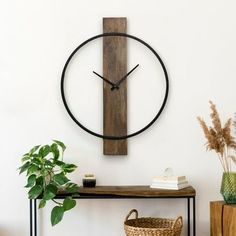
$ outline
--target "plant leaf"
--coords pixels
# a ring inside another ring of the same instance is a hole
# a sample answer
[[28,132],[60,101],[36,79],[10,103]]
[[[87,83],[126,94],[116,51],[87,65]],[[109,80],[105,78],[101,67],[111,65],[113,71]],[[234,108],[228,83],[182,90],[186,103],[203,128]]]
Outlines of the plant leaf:
[[43,176],[41,176],[36,179],[36,184],[42,186],[44,185],[44,180]]
[[29,200],[30,199],[35,199],[42,193],[43,189],[43,187],[39,185],[36,185],[30,189],[28,193]]
[[50,153],[51,150],[49,145],[44,145],[46,146],[42,146],[39,151],[39,155],[44,158],[46,156]]
[[30,156],[28,155],[26,155],[22,157],[21,161],[24,162],[30,159]]
[[63,173],[59,173],[59,174],[54,175],[53,180],[54,178],[54,181],[60,185],[64,185],[66,183],[70,181]]
[[77,167],[76,165],[72,164],[64,164],[66,165],[62,166],[62,168],[66,173],[70,173],[74,171]]
[[42,163],[39,157],[35,157],[37,158],[34,158],[31,162],[39,167]]
[[30,166],[30,162],[26,162],[24,165],[19,168],[20,169],[20,173],[18,174],[20,174],[26,171]]
[[46,204],[46,200],[42,199],[39,204],[39,208],[38,206],[39,209],[43,208]]
[[73,183],[68,183],[66,186],[65,191],[68,193],[76,193],[78,191],[79,187],[77,184]]
[[48,200],[53,199],[56,195],[48,190],[45,190],[44,193],[43,198],[44,200]]
[[27,176],[32,174],[39,170],[39,167],[37,165],[33,164],[31,164],[27,171]]
[[51,161],[47,160],[45,160],[45,166],[50,167],[54,167],[54,165]]
[[41,145],[36,145],[38,146],[34,146],[29,152],[29,155],[31,155],[37,151]]
[[61,206],[55,206],[52,211],[51,214],[51,222],[52,226],[56,225],[58,223],[62,220],[64,213],[64,208]]
[[55,160],[58,160],[60,153],[58,147],[59,146],[55,143],[54,142],[51,146],[51,151],[53,154]]
[[68,197],[64,199],[63,204],[64,211],[67,211],[75,207],[76,205],[76,201],[70,197]]
[[37,175],[33,174],[29,176],[27,181],[27,185],[24,187],[28,188],[34,186],[34,185],[36,182],[36,176]]
[[66,147],[64,143],[58,140],[53,140],[53,142],[60,146],[62,148],[63,152],[65,151]]
[[65,165],[65,162],[57,160],[54,162],[55,164],[61,167]]
[[45,200],[49,200],[55,197],[58,189],[55,185],[50,184],[46,186],[44,193],[43,199]]

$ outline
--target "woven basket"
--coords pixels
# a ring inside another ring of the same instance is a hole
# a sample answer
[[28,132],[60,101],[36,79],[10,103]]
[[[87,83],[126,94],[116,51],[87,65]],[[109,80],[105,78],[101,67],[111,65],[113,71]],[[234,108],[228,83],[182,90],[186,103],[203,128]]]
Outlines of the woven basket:
[[[125,233],[126,231],[126,236],[180,236],[183,224],[183,221],[181,216],[180,216],[174,220],[173,219],[155,218],[147,217],[149,218],[138,218],[138,211],[134,209],[130,211],[130,212],[127,216],[124,223]],[[135,219],[129,219],[132,213],[135,213]]]

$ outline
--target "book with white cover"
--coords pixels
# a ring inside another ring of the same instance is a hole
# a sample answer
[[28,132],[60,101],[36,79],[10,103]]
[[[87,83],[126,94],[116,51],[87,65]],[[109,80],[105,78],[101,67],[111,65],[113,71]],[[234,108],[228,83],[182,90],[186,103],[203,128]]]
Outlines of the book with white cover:
[[188,180],[187,179],[179,180],[181,181],[177,181],[173,180],[175,181],[171,180],[158,180],[154,179],[153,178],[152,183],[156,183],[160,184],[158,183],[163,184],[179,184],[184,183]]
[[184,176],[157,176],[153,178],[153,181],[157,182],[155,181],[170,182],[177,182],[186,181],[186,177]]
[[164,189],[175,190],[179,190],[190,186],[188,182],[186,180],[186,183],[178,184],[167,185],[165,184],[153,184],[150,186],[151,188]]
[[167,182],[152,182],[152,185],[156,186],[154,185],[161,186],[167,186],[168,188],[168,186],[172,187],[179,186],[185,184],[189,183],[187,182],[189,181],[184,181],[177,183],[178,182],[175,183],[171,182],[173,183]]

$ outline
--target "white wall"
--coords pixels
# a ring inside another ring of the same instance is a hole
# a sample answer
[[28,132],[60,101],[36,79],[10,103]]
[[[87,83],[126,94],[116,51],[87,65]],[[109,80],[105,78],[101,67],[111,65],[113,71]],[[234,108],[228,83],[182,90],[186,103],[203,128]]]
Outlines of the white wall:
[[[236,68],[235,64],[236,44],[236,29],[235,1],[197,0],[162,1],[158,0],[140,1],[127,0],[113,1],[109,0],[91,1],[69,1],[55,0],[47,1],[13,0],[5,1],[1,0],[0,5],[0,76],[1,80],[0,93],[0,107],[1,111],[0,122],[1,146],[0,185],[0,236],[22,236],[29,235],[29,217],[27,196],[24,187],[25,178],[18,175],[16,169],[20,164],[20,156],[35,144],[46,143],[54,138],[62,140],[68,145],[66,156],[67,161],[76,163],[79,167],[72,179],[80,183],[82,175],[87,172],[95,172],[99,185],[149,184],[153,176],[162,173],[163,169],[170,166],[178,173],[186,175],[197,191],[197,236],[209,236],[209,201],[220,199],[219,189],[222,170],[214,153],[205,153],[203,136],[196,119],[196,115],[208,116],[209,112],[208,100],[212,99],[218,106],[223,119],[235,113]],[[67,115],[61,101],[59,87],[60,73],[65,60],[73,48],[88,37],[102,32],[101,20],[103,16],[127,16],[129,33],[143,38],[160,52],[168,69],[171,85],[169,101],[162,117],[148,132],[129,141],[129,156],[120,158],[109,158],[102,155],[102,141],[91,136],[78,128]],[[139,209],[141,215],[173,217],[180,214],[186,216],[186,209],[184,200],[167,201],[163,200],[80,200],[75,210],[65,215],[63,222],[54,228],[50,227],[49,212],[51,205],[40,213],[41,236],[82,235],[109,235],[118,236],[123,235],[123,220],[130,209],[135,208]]]

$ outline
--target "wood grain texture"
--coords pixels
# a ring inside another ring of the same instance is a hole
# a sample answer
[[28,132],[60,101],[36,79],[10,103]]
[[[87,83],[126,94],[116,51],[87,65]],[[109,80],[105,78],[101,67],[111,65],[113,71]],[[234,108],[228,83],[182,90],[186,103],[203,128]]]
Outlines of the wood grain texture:
[[222,201],[213,201],[215,202],[210,202],[210,235],[213,236],[222,236],[223,234],[222,221],[223,223],[223,212],[224,204],[226,204]]
[[87,188],[81,187],[78,192],[81,196],[84,195],[97,195],[97,196],[101,195],[105,195],[117,197],[145,197],[149,198],[162,197],[183,197],[190,196],[188,197],[195,196],[196,194],[195,190],[192,186],[179,190],[166,190],[150,188],[149,186],[98,186],[94,188]]
[[215,202],[210,202],[210,222],[211,236],[236,236],[236,205],[230,204],[232,205],[228,205],[223,201],[213,201]]
[[[109,136],[123,136],[127,135],[127,85],[126,80],[121,84],[119,89],[111,91],[111,85],[105,82],[103,84],[103,134]],[[103,37],[103,76],[109,80],[114,83],[118,82],[127,72],[127,42],[126,38],[122,37]],[[104,139],[103,144],[103,151],[104,155],[127,155],[127,140],[108,140]],[[126,33],[127,29],[127,22],[126,18],[103,18],[103,33],[112,32],[121,32]]]
[[223,220],[223,235],[226,236],[236,236],[236,205],[224,205]]

